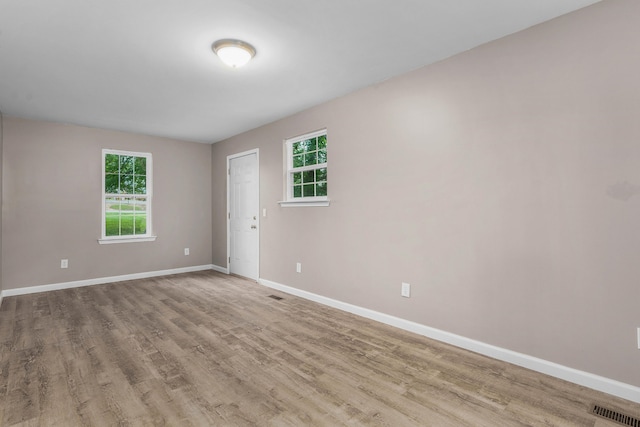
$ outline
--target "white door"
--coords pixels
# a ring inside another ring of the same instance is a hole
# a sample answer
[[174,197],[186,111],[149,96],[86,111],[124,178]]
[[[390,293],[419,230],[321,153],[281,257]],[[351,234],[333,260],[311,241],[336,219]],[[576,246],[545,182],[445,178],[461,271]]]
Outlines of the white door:
[[229,273],[235,274],[256,280],[258,279],[259,251],[258,253],[259,236],[258,232],[259,190],[258,155],[256,151],[248,154],[232,156],[228,157],[229,170],[228,183],[229,259]]

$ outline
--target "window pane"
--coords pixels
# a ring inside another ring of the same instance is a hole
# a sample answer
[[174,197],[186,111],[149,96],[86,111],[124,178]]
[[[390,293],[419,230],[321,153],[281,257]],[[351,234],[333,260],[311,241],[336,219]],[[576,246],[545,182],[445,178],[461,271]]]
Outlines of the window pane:
[[135,218],[135,234],[138,235],[146,234],[146,214],[141,215],[136,213]]
[[118,173],[119,167],[119,156],[114,154],[106,154],[105,157],[105,173]]
[[304,165],[304,155],[293,156],[293,168],[305,166]]
[[316,170],[316,179],[318,182],[327,180],[327,168],[321,168]]
[[303,174],[303,181],[304,183],[308,183],[315,182],[315,170],[311,170],[309,171],[305,171]]
[[107,174],[109,175],[105,175],[105,193],[110,193],[115,194],[119,192],[119,182],[118,178],[119,178],[117,174]]
[[120,215],[120,219],[121,235],[133,235],[133,223],[134,215],[132,211],[122,211]]
[[316,184],[316,195],[319,196],[327,196],[327,183],[325,182],[321,183]]
[[147,198],[137,198],[135,202],[135,216],[134,220],[135,226],[135,234],[138,235],[147,233],[146,225],[147,215]]
[[318,137],[318,149],[321,149],[326,148],[327,144],[327,139],[326,135],[322,135]]
[[115,197],[108,197],[106,198],[105,199],[105,211],[108,212],[119,212],[120,208],[119,207],[119,198]]
[[296,198],[302,197],[302,186],[300,185],[295,185],[293,188],[293,197]]
[[315,185],[313,184],[307,184],[303,186],[304,188],[304,197],[311,197],[315,196]]
[[297,142],[293,144],[293,154],[299,154],[303,153],[304,149],[304,144],[303,146],[302,142]]
[[319,164],[326,163],[327,161],[327,157],[326,148],[325,148],[318,151],[318,158],[317,163]]
[[119,213],[118,212],[114,213],[106,213],[106,231],[105,236],[116,236],[120,235],[119,226]]
[[137,175],[146,175],[146,158],[142,157],[135,157],[134,166],[134,173]]
[[129,212],[132,212],[135,208],[135,200],[131,197],[122,197],[120,203],[119,208],[122,214]]
[[120,193],[123,194],[133,194],[133,175],[121,175],[120,178]]
[[293,183],[296,184],[301,184],[302,182],[302,173],[298,172],[293,174]]
[[146,215],[147,209],[147,199],[143,197],[137,197],[135,200],[135,210],[137,214],[141,214]]
[[120,173],[123,174],[133,174],[133,163],[134,157],[130,156],[120,156]]
[[134,194],[146,194],[146,176],[135,175],[134,178]]
[[131,197],[124,197],[120,199],[120,203],[119,207],[120,211],[120,235],[133,235],[133,230],[134,218],[135,200]]
[[120,222],[119,224],[120,206],[119,201],[115,198],[107,198],[105,201],[105,236],[116,236],[120,234]]
[[317,150],[317,138],[311,138],[313,139],[308,139],[303,142],[303,143],[305,147],[305,151],[307,151],[308,152]]
[[311,153],[307,153],[304,155],[305,159],[305,166],[309,165],[313,165],[317,164],[317,152],[313,152]]
[[140,198],[135,200],[134,220],[135,228],[135,234],[138,235],[142,234],[146,234],[147,205],[146,198]]

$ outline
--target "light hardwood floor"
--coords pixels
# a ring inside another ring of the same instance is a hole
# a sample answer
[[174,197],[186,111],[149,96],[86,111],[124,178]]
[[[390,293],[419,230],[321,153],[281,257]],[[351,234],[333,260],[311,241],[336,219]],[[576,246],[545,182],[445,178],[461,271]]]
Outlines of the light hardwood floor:
[[[253,282],[213,272],[202,272],[5,298],[0,309],[0,426],[110,426],[167,425],[220,426],[251,425],[302,426],[377,425],[382,426],[618,426],[588,413],[594,402],[640,416],[640,405],[574,385],[257,285]],[[279,301],[267,297],[274,294],[285,298]]]

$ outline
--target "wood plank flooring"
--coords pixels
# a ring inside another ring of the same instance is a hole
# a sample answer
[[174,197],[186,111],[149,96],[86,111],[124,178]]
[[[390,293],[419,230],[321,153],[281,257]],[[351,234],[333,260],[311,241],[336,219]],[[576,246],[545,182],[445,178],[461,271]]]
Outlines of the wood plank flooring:
[[[0,309],[0,426],[307,426],[371,425],[376,426],[617,426],[588,413],[594,402],[640,417],[639,405],[456,348],[432,340],[272,290],[243,279],[212,272],[202,272],[5,298]],[[274,294],[285,298],[279,301],[267,297]]]

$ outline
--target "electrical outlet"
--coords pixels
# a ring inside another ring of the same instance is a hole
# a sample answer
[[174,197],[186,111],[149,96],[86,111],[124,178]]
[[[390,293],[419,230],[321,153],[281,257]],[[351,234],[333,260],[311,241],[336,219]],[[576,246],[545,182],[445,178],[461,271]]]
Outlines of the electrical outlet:
[[62,259],[61,262],[60,267],[61,269],[65,269],[68,268],[68,259]]
[[190,251],[189,248],[184,248],[184,255],[186,256],[190,255]]
[[408,283],[404,283],[403,281],[401,288],[401,296],[404,297],[409,298],[410,296],[410,289],[411,285]]
[[302,268],[301,267],[301,263],[299,262],[297,263],[296,264],[296,271],[297,273],[301,273]]

